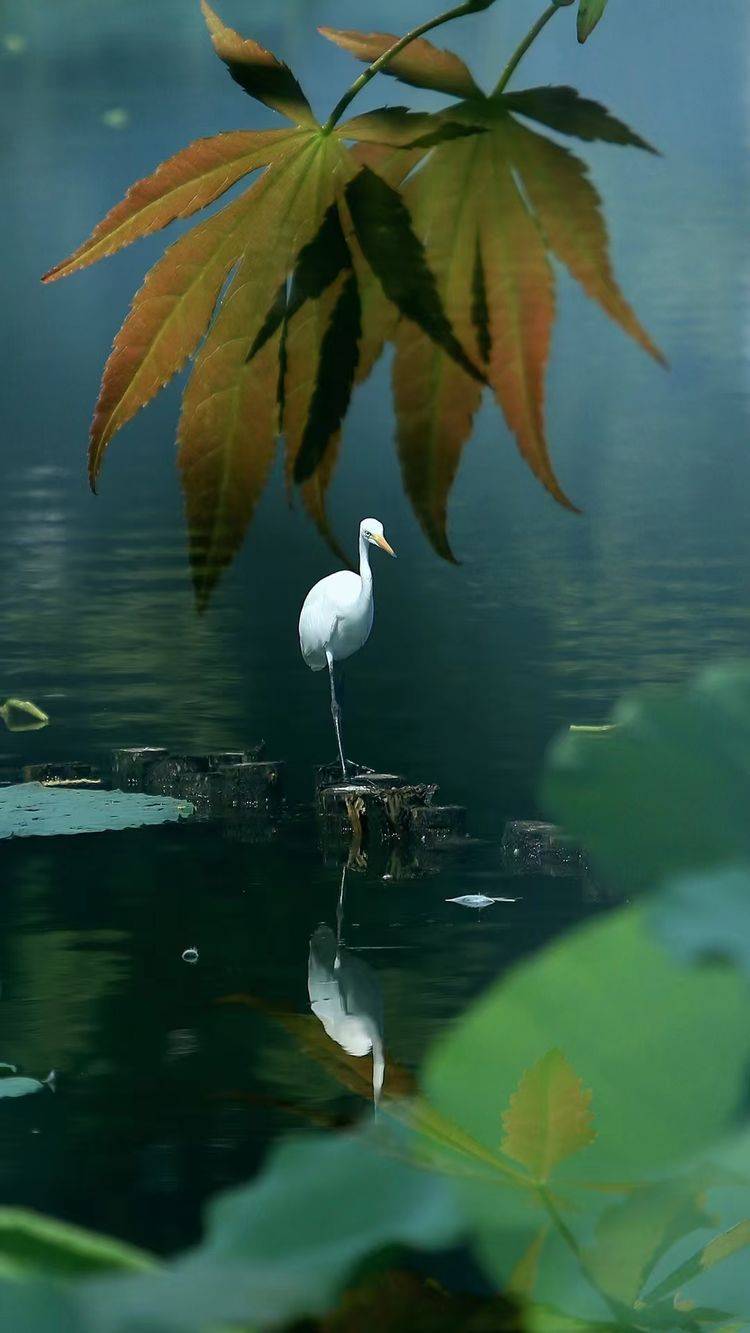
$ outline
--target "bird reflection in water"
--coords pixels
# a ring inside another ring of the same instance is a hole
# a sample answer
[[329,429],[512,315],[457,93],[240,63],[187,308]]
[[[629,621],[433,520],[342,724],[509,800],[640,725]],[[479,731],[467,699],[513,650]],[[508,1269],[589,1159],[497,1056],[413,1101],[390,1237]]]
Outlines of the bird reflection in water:
[[313,932],[310,942],[308,966],[308,992],[312,1011],[322,1024],[328,1036],[350,1055],[357,1057],[372,1056],[372,1085],[374,1106],[378,1107],[385,1074],[382,994],[377,974],[370,966],[344,946],[342,938],[347,865],[343,865],[337,909],[337,927],[335,933],[328,925],[322,924]]

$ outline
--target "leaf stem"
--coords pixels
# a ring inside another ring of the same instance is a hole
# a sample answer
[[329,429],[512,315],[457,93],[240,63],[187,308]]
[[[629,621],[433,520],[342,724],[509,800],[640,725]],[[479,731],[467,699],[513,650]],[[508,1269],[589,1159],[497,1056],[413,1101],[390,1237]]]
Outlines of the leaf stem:
[[558,9],[570,3],[570,0],[553,0],[529,31],[513,53],[502,72],[498,83],[491,96],[498,97],[504,90],[520,62],[531,46]]
[[462,4],[439,15],[416,27],[399,39],[368,66],[365,70],[354,82],[336,105],[322,128],[324,134],[331,132],[348,106],[369,81],[409,44],[426,33],[453,20],[490,7],[494,0],[465,0]]
[[630,1324],[630,1318],[633,1312],[608,1294],[599,1284],[590,1271],[585,1255],[573,1234],[562,1217],[550,1192],[545,1184],[539,1183],[537,1187],[538,1196],[546,1209],[555,1228],[576,1259],[585,1278],[609,1308],[620,1328],[641,1328],[640,1324]]

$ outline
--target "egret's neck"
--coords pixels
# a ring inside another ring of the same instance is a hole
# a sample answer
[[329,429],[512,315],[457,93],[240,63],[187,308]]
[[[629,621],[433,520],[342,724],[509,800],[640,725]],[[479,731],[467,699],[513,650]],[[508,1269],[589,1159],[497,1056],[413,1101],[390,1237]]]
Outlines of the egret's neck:
[[369,543],[364,534],[360,534],[359,545],[359,570],[361,579],[364,587],[369,588],[372,583],[372,574],[369,561]]

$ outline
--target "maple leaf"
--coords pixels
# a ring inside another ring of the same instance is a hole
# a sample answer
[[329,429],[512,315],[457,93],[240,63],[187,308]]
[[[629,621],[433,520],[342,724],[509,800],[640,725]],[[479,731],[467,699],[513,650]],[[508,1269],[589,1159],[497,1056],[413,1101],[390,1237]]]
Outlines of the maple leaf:
[[524,1073],[503,1117],[504,1136],[501,1146],[503,1153],[525,1166],[537,1183],[546,1183],[555,1166],[591,1143],[595,1137],[591,1107],[591,1096],[561,1051],[552,1049]]
[[[202,0],[202,8],[215,50],[241,89],[293,122],[282,130],[232,132],[192,143],[135,185],[73,253],[44,276],[47,282],[71,273],[215,201],[243,178],[258,172],[246,191],[171,245],[145,278],[107,361],[91,431],[89,474],[94,489],[112,436],[194,357],[179,423],[179,458],[188,520],[193,578],[199,603],[204,605],[218,577],[238,550],[273,463],[280,433],[286,435],[286,474],[324,537],[338,550],[326,518],[325,497],[340,449],[341,428],[353,388],[367,376],[388,340],[395,342],[394,378],[400,459],[406,488],[427,536],[442,556],[453,558],[445,532],[447,499],[485,382],[490,384],[529,466],[557,500],[571,508],[550,462],[543,416],[544,379],[554,314],[554,283],[548,255],[556,256],[606,312],[655,356],[660,356],[619,291],[611,271],[598,198],[579,159],[522,125],[518,116],[582,138],[651,147],[603,108],[568,88],[542,88],[486,99],[459,58],[420,39],[401,52],[387,71],[401,80],[463,99],[435,115],[390,106],[322,128],[292,70],[259,44],[236,33]],[[393,43],[390,35],[325,30],[325,35],[368,61]]]
[[[444,137],[402,189],[449,325],[474,367],[482,367],[525,461],[558,502],[575,509],[558,482],[550,458],[544,419],[544,383],[555,313],[554,280],[549,254],[563,263],[592,299],[654,358],[664,360],[621,293],[612,272],[600,199],[582,162],[569,151],[522,124],[518,117],[539,122],[565,135],[655,150],[602,106],[569,88],[538,88],[486,99],[474,84],[474,92],[441,114],[451,126],[464,123],[482,131],[470,139]],[[446,532],[446,503],[481,397],[481,384],[433,335],[404,318],[395,330],[394,390],[398,422],[398,445],[404,484],[425,533],[440,555],[453,559]],[[456,93],[466,85],[462,62],[423,39],[410,45],[387,69],[409,84]],[[392,35],[325,29],[322,34],[364,60],[375,59],[396,40]]]
[[[303,502],[325,537],[335,546],[325,515],[325,492],[336,461],[340,428],[354,382],[370,369],[402,308],[471,373],[479,374],[454,335],[408,215],[388,181],[388,172],[376,176],[367,161],[400,153],[399,167],[391,172],[394,182],[433,145],[478,133],[471,124],[399,108],[378,109],[326,131],[318,123],[292,71],[261,45],[236,33],[202,0],[202,9],[216,51],[242,89],[293,122],[287,129],[227,133],[189,145],[132,188],[74,253],[44,276],[47,282],[72,273],[217,200],[242,178],[260,170],[246,192],[180,238],[151,269],[118,335],[106,365],[91,430],[89,476],[95,489],[107,447],[117,431],[195,356],[180,417],[178,454],[190,533],[191,564],[199,604],[204,604],[221,572],[239,548],[273,462],[281,429],[287,436],[287,476],[301,485]],[[369,217],[367,200],[377,188],[388,234]],[[410,273],[399,276],[405,254]]]
[[579,0],[579,8],[577,18],[577,36],[580,43],[585,42],[602,17],[607,4],[608,0]]

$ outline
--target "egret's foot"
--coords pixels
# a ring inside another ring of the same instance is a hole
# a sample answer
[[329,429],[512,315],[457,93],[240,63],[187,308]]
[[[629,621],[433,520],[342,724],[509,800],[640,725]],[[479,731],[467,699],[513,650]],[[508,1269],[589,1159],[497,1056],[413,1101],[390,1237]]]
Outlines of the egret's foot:
[[351,760],[345,760],[346,768],[345,775],[342,771],[341,761],[337,756],[336,760],[318,768],[317,784],[318,788],[326,786],[334,786],[344,783],[366,782],[368,775],[372,774],[374,770]]
[[346,762],[346,779],[365,779],[376,771],[371,768],[347,759]]
[[332,775],[336,769],[341,776],[341,780],[346,782],[358,779],[364,779],[375,771],[371,768],[349,759],[344,760],[345,768],[342,769],[341,761],[337,759],[329,765]]

